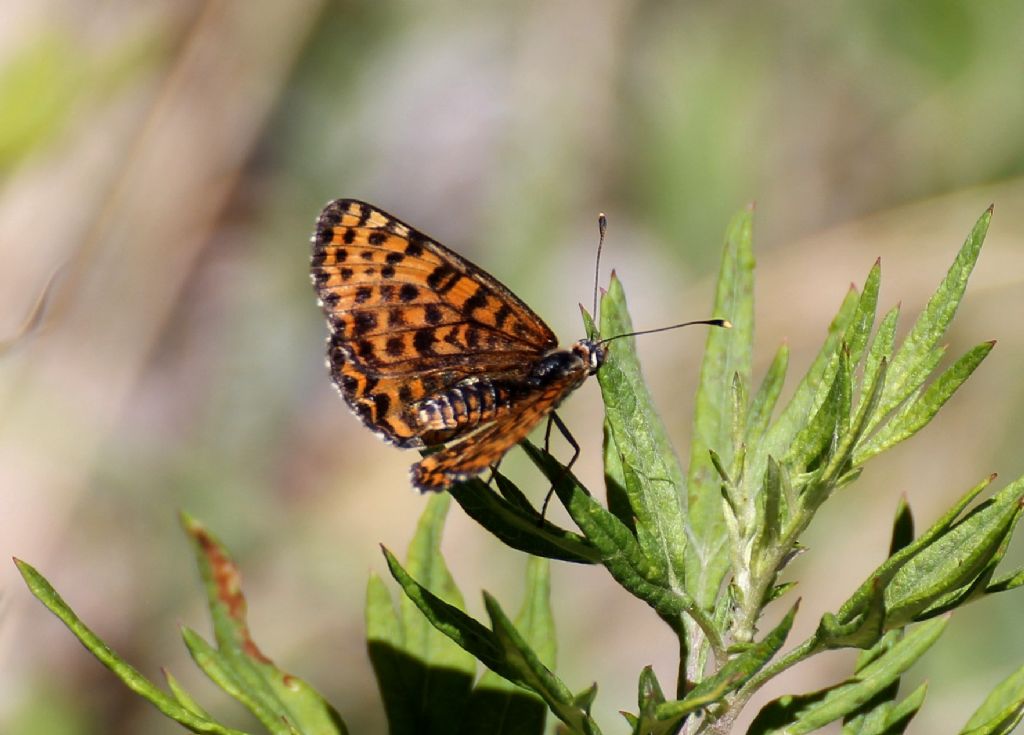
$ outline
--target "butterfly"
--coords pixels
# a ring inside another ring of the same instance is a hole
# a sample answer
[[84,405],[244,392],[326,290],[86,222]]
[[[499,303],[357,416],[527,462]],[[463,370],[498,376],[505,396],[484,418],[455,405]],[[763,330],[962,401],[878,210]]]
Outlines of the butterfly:
[[401,448],[437,448],[411,467],[412,484],[422,491],[439,491],[495,465],[545,417],[551,416],[579,453],[579,449],[552,411],[602,365],[606,355],[602,341],[582,339],[562,351],[553,332],[526,304],[486,271],[405,223],[369,203],[340,198],[327,204],[318,218],[312,241],[311,278],[329,328],[327,362],[334,384],[355,415],[380,438]]

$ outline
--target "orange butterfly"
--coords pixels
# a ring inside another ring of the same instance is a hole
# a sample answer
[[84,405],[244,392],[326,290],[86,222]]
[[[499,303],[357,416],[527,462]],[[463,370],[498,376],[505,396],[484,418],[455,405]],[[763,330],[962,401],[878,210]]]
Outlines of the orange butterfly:
[[524,303],[490,274],[417,230],[367,203],[341,198],[328,204],[318,218],[311,264],[312,280],[330,329],[328,363],[334,383],[353,412],[377,435],[401,448],[441,447],[412,466],[412,483],[421,490],[440,491],[495,464],[605,361],[603,343],[582,338],[567,350],[558,350],[554,332]]

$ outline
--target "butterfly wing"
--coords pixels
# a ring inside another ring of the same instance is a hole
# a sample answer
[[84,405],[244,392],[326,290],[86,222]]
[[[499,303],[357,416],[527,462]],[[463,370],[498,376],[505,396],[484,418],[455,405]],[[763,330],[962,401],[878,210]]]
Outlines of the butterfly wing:
[[412,405],[418,400],[448,388],[476,374],[520,379],[539,356],[557,346],[557,339],[548,326],[510,290],[480,268],[405,223],[362,201],[343,199],[329,203],[319,217],[313,241],[311,276],[331,332],[328,361],[335,384],[360,420],[386,440],[404,447],[423,446]]
[[413,485],[422,491],[440,491],[452,484],[472,477],[499,461],[508,450],[525,438],[536,425],[570,392],[580,383],[579,375],[570,375],[560,381],[554,382],[512,406],[509,411],[499,416],[495,422],[473,433],[458,439],[441,450],[426,457],[411,467]]

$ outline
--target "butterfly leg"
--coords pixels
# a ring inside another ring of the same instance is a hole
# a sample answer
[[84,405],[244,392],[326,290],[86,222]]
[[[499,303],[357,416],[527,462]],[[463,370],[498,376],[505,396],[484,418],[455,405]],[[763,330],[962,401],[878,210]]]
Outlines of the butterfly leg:
[[[556,412],[552,411],[548,416],[548,421],[545,433],[545,437],[544,448],[546,453],[549,453],[550,441],[550,437],[552,425],[557,426],[560,432],[566,440],[573,448],[574,452],[565,468],[568,473],[580,455],[581,451],[580,446],[562,420],[558,417]],[[542,523],[545,516],[548,505],[555,491],[554,485],[546,495],[542,507],[540,521]]]
[[502,460],[500,458],[498,461],[490,465],[490,474],[485,484],[490,487],[497,477],[499,468]]

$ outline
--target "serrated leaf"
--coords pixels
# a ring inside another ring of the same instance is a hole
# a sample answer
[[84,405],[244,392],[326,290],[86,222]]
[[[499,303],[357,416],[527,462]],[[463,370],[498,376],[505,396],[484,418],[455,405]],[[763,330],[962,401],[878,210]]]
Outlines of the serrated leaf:
[[708,333],[695,404],[693,427],[686,491],[686,521],[691,542],[696,546],[687,557],[686,574],[687,588],[698,604],[707,609],[711,608],[729,566],[729,555],[723,552],[728,540],[718,488],[719,480],[709,458],[709,450],[715,450],[724,460],[724,466],[731,467],[734,461],[734,427],[741,420],[730,407],[734,380],[742,396],[749,392],[752,357],[754,314],[753,278],[755,265],[752,244],[753,212],[749,209],[736,214],[728,226],[712,312],[713,316],[728,319],[734,324],[731,330],[711,329]]
[[945,371],[915,400],[909,402],[877,431],[859,446],[855,452],[853,460],[854,464],[862,464],[868,459],[911,437],[931,421],[934,416],[953,394],[970,376],[990,352],[995,342],[985,342],[970,350],[953,365]]
[[181,517],[182,525],[193,544],[199,569],[206,591],[217,647],[213,654],[202,649],[206,644],[196,635],[185,632],[186,642],[194,656],[201,650],[208,664],[207,674],[216,671],[223,677],[216,681],[222,686],[232,683],[235,689],[229,692],[253,712],[267,728],[274,732],[341,733],[347,731],[338,714],[306,681],[281,670],[260,651],[249,631],[246,614],[246,600],[241,590],[240,575],[228,552],[200,523],[183,513]]
[[979,255],[992,215],[991,206],[977,221],[943,280],[891,361],[889,378],[880,403],[879,415],[884,415],[900,404],[920,386],[934,367],[934,355],[939,343],[955,313],[965,290],[968,279]]
[[824,344],[778,419],[771,424],[760,443],[748,447],[747,461],[748,497],[755,497],[760,489],[760,483],[764,476],[768,455],[778,458],[786,455],[798,433],[805,428],[810,418],[818,409],[834,382],[834,371],[837,364],[836,354],[840,348],[843,335],[854,317],[859,301],[859,296],[856,291],[850,289],[830,325]]
[[983,703],[972,715],[961,732],[961,735],[1009,735],[1024,716],[1024,667],[1021,667],[1004,680],[988,695]]
[[871,574],[839,609],[834,617],[839,624],[849,624],[866,611],[902,566],[919,551],[932,543],[953,526],[957,518],[963,511],[994,479],[994,475],[986,478],[967,492],[921,536],[888,558]]
[[223,654],[193,630],[187,627],[182,627],[183,640],[193,660],[212,682],[247,708],[272,735],[295,735],[296,729],[286,717],[280,714],[285,708],[284,703],[277,699],[272,689],[249,672],[234,664],[227,655]]
[[783,387],[788,366],[789,356],[789,346],[784,344],[779,347],[773,360],[767,371],[757,392],[753,397],[747,416],[747,425],[745,443],[749,446],[756,446],[761,440],[770,422],[771,416]]
[[[608,343],[608,358],[597,374],[605,407],[606,431],[619,455],[618,469],[622,472],[623,486],[635,519],[636,537],[645,555],[660,560],[660,565],[667,569],[673,586],[682,586],[686,542],[680,496],[684,485],[683,474],[642,376],[635,350],[635,340],[630,337]],[[633,331],[620,281],[614,277],[601,303],[601,330],[607,336]]]
[[[864,362],[861,385],[861,404],[865,400],[875,385],[883,364],[890,362],[893,354],[895,337],[895,331],[900,309],[898,305],[888,311],[883,318],[872,340],[870,348]],[[877,420],[873,415],[870,419],[869,427],[874,426]],[[863,410],[863,405],[858,405],[858,411]]]
[[677,616],[695,605],[685,592],[672,589],[668,583],[668,571],[659,559],[647,557],[627,527],[615,516],[605,509],[579,485],[578,481],[551,457],[528,442],[521,444],[530,458],[552,483],[561,501],[586,537],[602,555],[602,562],[616,581],[636,596],[649,604],[660,614],[667,617]]
[[870,270],[860,294],[856,312],[844,335],[843,341],[847,346],[851,366],[855,368],[859,365],[873,327],[875,319],[880,281],[880,259],[875,262]]
[[944,629],[947,622],[947,618],[938,618],[916,626],[883,655],[877,658],[858,672],[855,677],[834,687],[805,695],[783,697],[765,705],[752,724],[747,735],[804,735],[835,721],[855,711],[899,677],[930,648]]
[[445,602],[416,581],[387,548],[381,547],[390,571],[407,596],[434,627],[487,666],[504,676],[514,676],[513,672],[504,670],[500,647],[490,630],[455,606]]
[[32,594],[59,619],[66,625],[71,632],[96,659],[113,673],[132,691],[149,701],[160,711],[192,732],[210,735],[247,735],[241,731],[221,725],[202,716],[180,703],[173,697],[164,692],[118,655],[84,624],[50,584],[34,567],[23,561],[15,559],[15,563]]
[[1024,494],[1024,480],[1018,480],[974,510],[965,518],[918,552],[901,567],[886,587],[887,626],[894,627],[909,622],[944,595],[968,583],[981,573],[1006,540],[1019,518],[1021,510],[1020,502]]
[[[460,732],[469,735],[473,733],[500,733],[504,735],[539,735],[543,733],[547,709],[543,700],[536,694],[513,684],[488,669],[474,688]],[[555,656],[554,621],[550,605],[550,569],[547,560],[531,556],[527,563],[526,596],[516,620],[516,627],[543,664],[550,669],[554,668]]]
[[502,610],[494,598],[484,592],[485,605],[491,619],[494,637],[501,647],[506,666],[516,673],[517,680],[540,696],[556,716],[574,732],[600,733],[597,726],[588,713],[591,696],[587,701],[580,703],[567,688],[540,659]]
[[[824,465],[836,447],[840,437],[847,431],[851,412],[852,378],[848,351],[841,348],[831,386],[816,412],[807,424],[795,437],[785,458],[785,463],[797,473],[811,471]],[[817,507],[820,498],[810,498],[804,504],[811,508]]]

